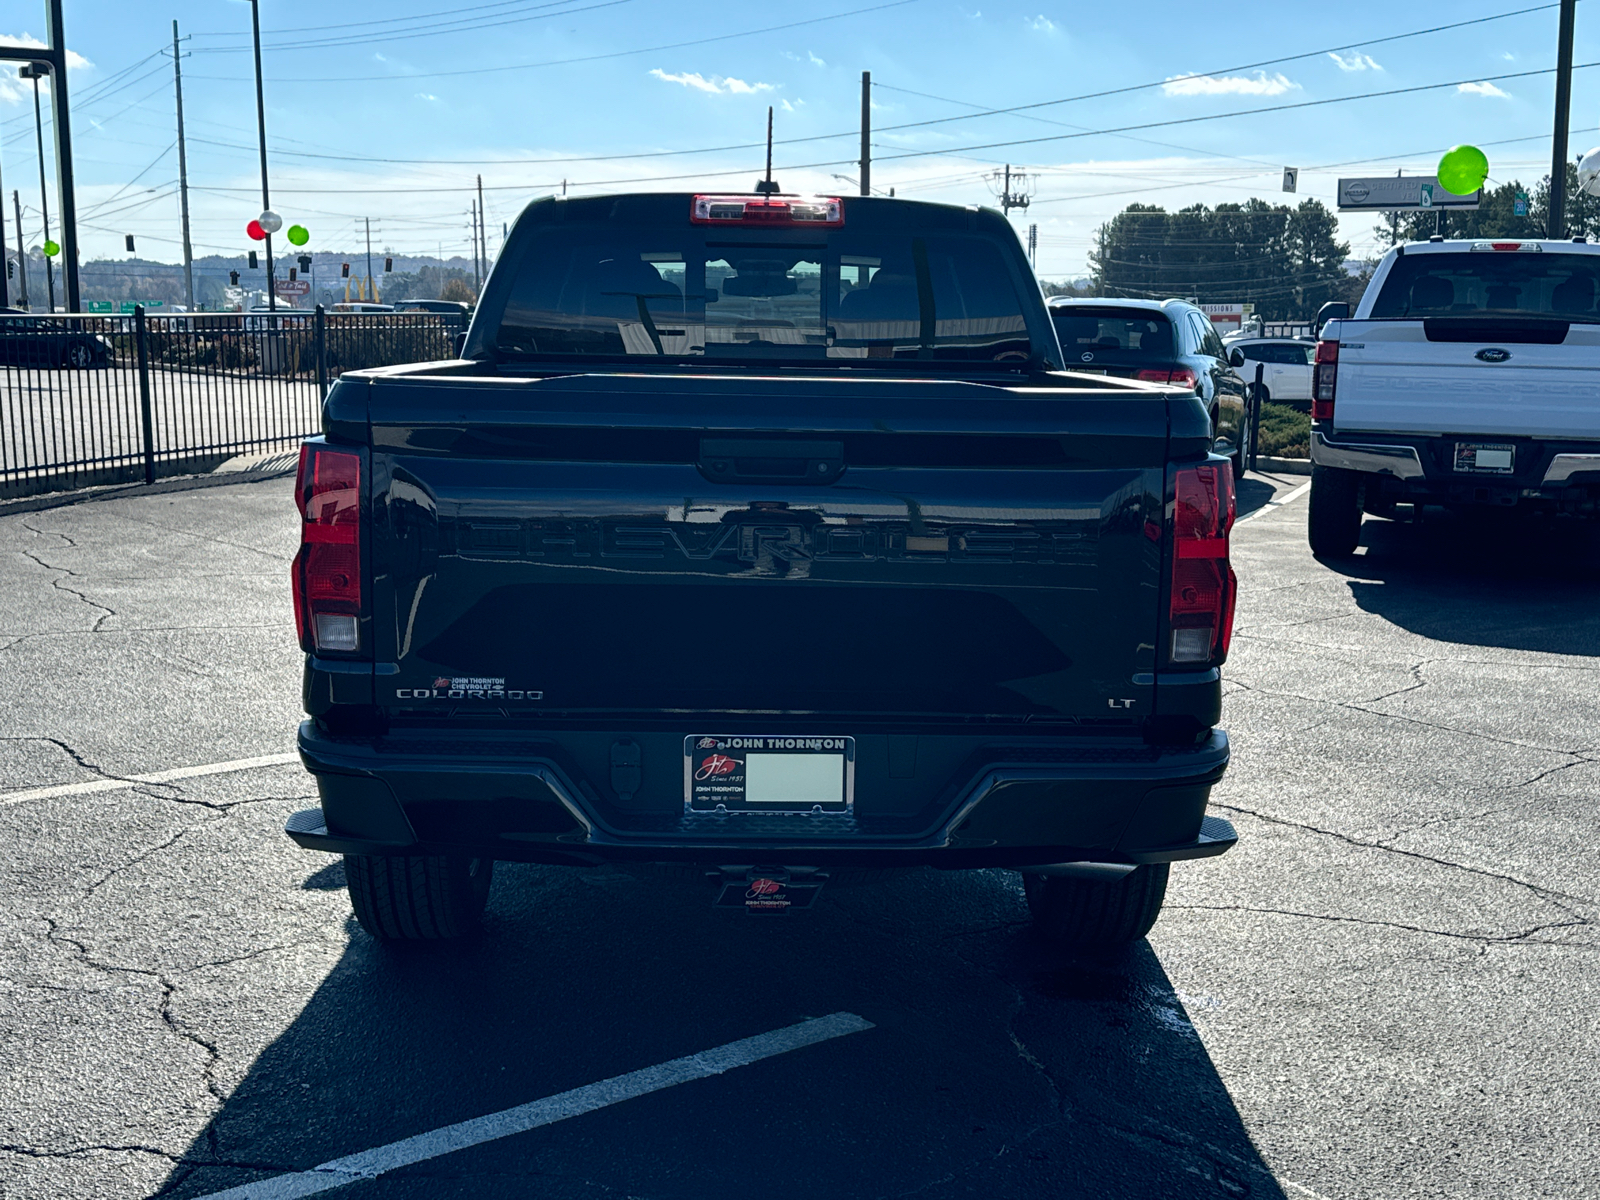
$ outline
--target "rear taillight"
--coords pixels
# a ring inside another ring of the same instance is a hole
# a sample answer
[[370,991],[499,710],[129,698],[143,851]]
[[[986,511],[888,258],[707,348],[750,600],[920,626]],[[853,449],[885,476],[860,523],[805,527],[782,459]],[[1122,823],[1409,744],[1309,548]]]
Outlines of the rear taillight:
[[301,546],[291,570],[297,631],[302,648],[309,652],[317,650],[351,652],[359,650],[358,626],[361,607],[360,488],[361,455],[306,443],[301,449],[296,488],[297,502],[302,519]]
[[1192,389],[1196,386],[1197,377],[1194,371],[1185,367],[1170,369],[1163,368],[1159,369],[1152,368],[1142,369],[1137,372],[1136,378],[1141,381],[1160,383],[1168,383]]
[[1223,463],[1180,469],[1176,474],[1171,595],[1169,609],[1169,661],[1175,664],[1204,664],[1222,660],[1227,654],[1231,638],[1237,582],[1229,561],[1228,537],[1235,518],[1235,498],[1231,464]]
[[1339,343],[1331,340],[1322,340],[1317,343],[1315,355],[1314,380],[1311,417],[1317,420],[1333,420],[1334,410]]

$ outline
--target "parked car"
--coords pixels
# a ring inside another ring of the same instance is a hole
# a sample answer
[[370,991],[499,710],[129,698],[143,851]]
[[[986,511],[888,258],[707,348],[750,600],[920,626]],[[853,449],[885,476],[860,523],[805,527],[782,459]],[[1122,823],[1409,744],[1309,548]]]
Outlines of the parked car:
[[1236,478],[1243,475],[1248,444],[1248,411],[1245,380],[1238,373],[1213,325],[1199,307],[1180,300],[1153,301],[1057,297],[1048,304],[1068,370],[1171,384],[1195,390],[1212,421],[1217,450],[1233,459]]
[[108,339],[80,328],[82,322],[75,319],[32,314],[13,308],[2,308],[0,312],[0,361],[8,365],[65,368],[107,368],[115,359],[114,348]]
[[1458,241],[1400,244],[1382,258],[1353,316],[1345,305],[1323,307],[1330,314],[1317,346],[1310,454],[1313,464],[1308,522],[1311,548],[1319,555],[1338,557],[1355,552],[1364,513],[1387,514],[1399,503],[1536,512],[1585,520],[1579,529],[1592,544],[1600,502],[1600,412],[1595,383],[1600,362],[1600,246],[1568,241]]
[[1311,387],[1316,343],[1310,340],[1257,338],[1245,336],[1228,339],[1226,343],[1230,362],[1249,386],[1255,383],[1257,362],[1263,365],[1261,402],[1277,402],[1308,410],[1312,399]]
[[1236,585],[1227,560],[1234,478],[1193,386],[1151,386],[1062,372],[1058,340],[1015,232],[999,212],[886,198],[644,194],[533,201],[513,228],[472,323],[463,361],[343,373],[321,407],[324,435],[304,445],[296,488],[303,536],[291,578],[306,669],[298,746],[321,799],[285,826],[299,846],[343,854],[354,914],[372,936],[396,941],[461,937],[478,924],[497,859],[579,867],[611,863],[699,882],[713,904],[758,915],[800,910],[827,888],[882,870],[1015,868],[1039,928],[1064,945],[1140,939],[1159,914],[1170,862],[1221,854],[1237,836],[1206,804],[1229,759],[1219,711]]
[[396,311],[393,305],[368,302],[341,302],[333,305],[328,311],[335,313],[390,313]]
[[458,317],[464,322],[470,314],[470,307],[464,302],[433,299],[409,299],[396,302],[393,307],[396,312],[426,312]]

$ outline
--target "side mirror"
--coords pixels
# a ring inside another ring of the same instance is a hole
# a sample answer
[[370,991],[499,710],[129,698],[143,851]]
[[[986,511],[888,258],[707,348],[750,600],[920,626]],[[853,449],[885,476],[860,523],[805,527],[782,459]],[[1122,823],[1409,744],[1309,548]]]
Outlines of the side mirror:
[[1228,360],[1231,366],[1235,368],[1242,368],[1245,364],[1245,357],[1241,348],[1236,347],[1231,352]]
[[452,345],[454,357],[458,359],[463,358],[467,335],[466,331],[462,331],[453,335],[452,340]]
[[1313,326],[1314,331],[1319,333],[1323,327],[1328,321],[1336,319],[1348,319],[1351,314],[1351,307],[1348,301],[1331,301],[1326,303],[1319,309]]

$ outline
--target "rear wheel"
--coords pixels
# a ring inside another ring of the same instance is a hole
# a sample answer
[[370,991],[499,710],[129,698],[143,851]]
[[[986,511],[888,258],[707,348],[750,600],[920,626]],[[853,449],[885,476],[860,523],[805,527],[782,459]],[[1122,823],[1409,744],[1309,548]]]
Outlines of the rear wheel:
[[348,854],[344,856],[348,891],[356,918],[364,930],[380,940],[401,942],[460,939],[474,933],[479,926],[492,880],[493,860],[435,856],[373,856]]
[[94,355],[90,347],[80,342],[70,342],[64,354],[64,365],[77,369],[85,369],[93,365]]
[[1359,541],[1363,507],[1361,479],[1358,472],[1313,465],[1308,517],[1308,538],[1313,554],[1319,557],[1340,558],[1353,554]]
[[1025,893],[1035,928],[1049,941],[1059,946],[1110,946],[1132,942],[1144,937],[1154,925],[1162,907],[1169,874],[1168,863],[1141,866],[1116,881],[1060,876],[1023,875]]

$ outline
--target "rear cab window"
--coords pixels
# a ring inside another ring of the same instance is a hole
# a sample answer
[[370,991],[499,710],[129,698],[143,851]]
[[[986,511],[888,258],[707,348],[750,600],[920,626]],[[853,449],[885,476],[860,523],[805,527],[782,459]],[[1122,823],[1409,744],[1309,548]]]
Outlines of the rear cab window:
[[1172,323],[1161,311],[1105,306],[1055,305],[1049,310],[1068,368],[1080,360],[1133,365],[1138,363],[1170,360],[1179,353]]
[[1600,323],[1600,257],[1586,254],[1493,250],[1406,254],[1394,260],[1370,312],[1372,319],[1477,315],[1546,317],[1575,322]]
[[633,197],[634,203],[570,201],[561,206],[562,221],[534,226],[524,240],[493,344],[504,359],[649,359],[685,362],[776,362],[937,360],[1018,368],[1037,357],[1016,276],[996,237],[935,227],[919,229],[916,221],[849,220],[832,227],[691,224],[691,197]]

